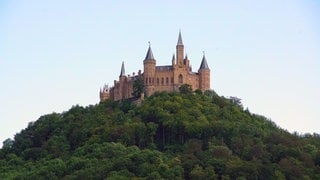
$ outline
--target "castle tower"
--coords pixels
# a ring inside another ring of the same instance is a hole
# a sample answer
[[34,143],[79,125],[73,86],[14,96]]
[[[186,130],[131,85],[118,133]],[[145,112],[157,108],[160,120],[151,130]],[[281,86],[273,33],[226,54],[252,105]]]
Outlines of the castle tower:
[[182,40],[181,31],[179,31],[178,41],[176,47],[177,63],[179,65],[183,65],[184,48],[184,46]]
[[199,89],[203,91],[211,89],[210,88],[210,70],[206,60],[205,54],[203,54],[203,56],[201,64],[198,72],[199,74]]
[[156,60],[155,60],[152,52],[150,43],[149,42],[149,47],[145,58],[143,62],[144,62],[144,76],[143,74],[144,80],[144,84],[146,96],[153,94],[154,90],[154,81],[156,65]]
[[125,71],[124,62],[122,62],[121,70],[119,78],[120,76],[120,78],[124,76],[125,76]]
[[124,92],[125,87],[125,83],[126,79],[125,70],[124,62],[122,62],[121,71],[119,77],[119,87],[117,97],[119,99],[123,99],[125,96],[125,90]]

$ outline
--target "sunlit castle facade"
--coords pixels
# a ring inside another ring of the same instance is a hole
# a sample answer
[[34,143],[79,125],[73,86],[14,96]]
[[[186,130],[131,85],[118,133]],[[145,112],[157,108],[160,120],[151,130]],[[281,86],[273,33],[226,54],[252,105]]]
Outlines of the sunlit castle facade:
[[134,82],[140,79],[143,81],[143,85],[144,91],[143,96],[149,96],[153,94],[158,91],[166,91],[168,92],[179,91],[179,87],[183,84],[190,84],[193,90],[197,90],[198,89],[202,91],[209,90],[210,88],[210,70],[206,59],[205,54],[203,54],[202,61],[199,68],[197,72],[193,72],[190,65],[190,61],[184,53],[184,47],[182,39],[181,32],[179,32],[178,41],[176,47],[176,54],[172,58],[172,65],[156,66],[156,60],[153,55],[150,44],[145,58],[143,61],[144,67],[144,72],[139,71],[137,74],[133,73],[132,75],[125,75],[125,68],[123,62],[120,73],[119,80],[115,80],[113,87],[104,86],[100,91],[100,101],[103,101],[109,99],[116,101],[124,99],[134,98],[133,92],[134,90]]

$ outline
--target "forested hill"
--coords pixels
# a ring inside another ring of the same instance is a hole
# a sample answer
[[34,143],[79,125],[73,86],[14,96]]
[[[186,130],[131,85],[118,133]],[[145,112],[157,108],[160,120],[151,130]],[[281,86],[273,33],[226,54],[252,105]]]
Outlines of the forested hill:
[[0,151],[0,179],[147,179],[320,179],[320,137],[316,134],[303,135],[291,134],[280,128],[271,121],[262,116],[250,113],[248,110],[244,110],[237,98],[230,99],[219,96],[212,91],[208,91],[203,94],[199,92],[182,91],[181,93],[158,93],[146,99],[138,106],[129,101],[117,102],[110,101],[86,107],[75,106],[63,113],[54,113],[42,116],[37,121],[30,123],[27,128],[15,135],[14,140],[6,140],[3,147]]

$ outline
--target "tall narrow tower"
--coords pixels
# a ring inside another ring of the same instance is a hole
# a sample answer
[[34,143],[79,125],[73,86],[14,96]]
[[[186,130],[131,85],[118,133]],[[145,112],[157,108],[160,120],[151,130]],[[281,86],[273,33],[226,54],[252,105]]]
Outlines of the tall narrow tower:
[[119,76],[119,86],[118,93],[115,97],[119,99],[124,99],[126,97],[125,94],[126,82],[125,84],[126,80],[125,69],[124,62],[122,62],[120,75]]
[[155,75],[156,61],[154,58],[150,43],[149,42],[149,47],[145,58],[143,62],[144,62],[144,76],[143,74],[144,80],[144,84],[146,96],[153,94],[154,88],[154,79]]
[[178,41],[176,47],[176,49],[177,63],[175,64],[179,65],[183,65],[184,51],[184,47],[181,34],[181,31],[179,31]]
[[211,89],[210,88],[210,70],[208,65],[207,62],[205,55],[204,53],[203,56],[202,61],[200,67],[198,71],[199,75],[199,89],[203,91]]

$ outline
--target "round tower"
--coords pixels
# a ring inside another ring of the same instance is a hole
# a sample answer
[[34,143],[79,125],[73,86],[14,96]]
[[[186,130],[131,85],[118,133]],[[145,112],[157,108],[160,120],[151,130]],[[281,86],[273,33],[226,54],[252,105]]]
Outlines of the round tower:
[[146,96],[153,94],[154,89],[154,85],[155,81],[154,81],[156,65],[156,61],[154,58],[151,48],[150,44],[149,43],[149,47],[145,58],[143,62],[144,62],[144,71],[143,76],[144,80],[144,84]]
[[210,70],[205,57],[205,54],[203,54],[202,62],[201,63],[200,67],[198,71],[199,75],[199,89],[203,91],[210,90]]

